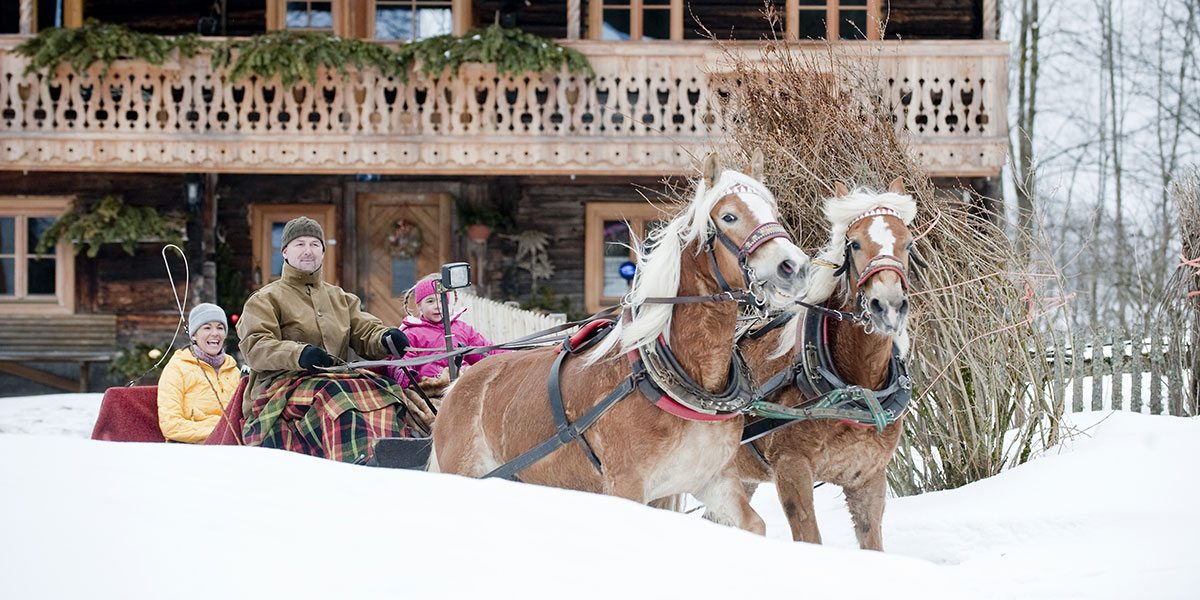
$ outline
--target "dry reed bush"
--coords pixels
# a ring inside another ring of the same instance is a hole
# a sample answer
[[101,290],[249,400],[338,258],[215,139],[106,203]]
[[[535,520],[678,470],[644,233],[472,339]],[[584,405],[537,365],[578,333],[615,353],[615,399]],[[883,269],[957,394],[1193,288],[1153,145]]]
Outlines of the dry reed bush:
[[765,181],[778,197],[783,219],[809,253],[827,242],[828,226],[821,211],[823,199],[831,195],[834,181],[881,190],[898,174],[918,201],[919,214],[913,225],[917,251],[930,264],[914,279],[911,367],[916,393],[901,446],[888,470],[893,491],[902,495],[956,487],[990,476],[1028,459],[1033,450],[1054,443],[1059,401],[1050,390],[1051,370],[1042,351],[1042,341],[1033,324],[1039,306],[1027,300],[1026,276],[1012,274],[1013,265],[1022,265],[1005,233],[983,214],[977,198],[964,200],[961,194],[937,192],[896,133],[891,110],[880,95],[881,77],[872,59],[838,57],[836,46],[776,41],[753,55],[729,46],[714,78],[724,78],[723,107],[728,143],[723,150],[727,164],[741,165],[755,148],[765,153]]
[[[1184,382],[1182,402],[1186,405],[1187,414],[1196,415],[1200,412],[1200,385],[1195,374],[1200,372],[1200,331],[1200,167],[1193,167],[1173,183],[1171,194],[1177,211],[1182,245],[1180,264],[1168,282],[1157,310],[1156,322],[1166,326],[1165,330],[1150,328],[1150,332],[1161,331],[1169,337],[1167,357],[1180,361],[1180,371],[1192,374],[1189,381]],[[1170,414],[1185,414],[1173,409]],[[1190,353],[1183,350],[1190,347]]]

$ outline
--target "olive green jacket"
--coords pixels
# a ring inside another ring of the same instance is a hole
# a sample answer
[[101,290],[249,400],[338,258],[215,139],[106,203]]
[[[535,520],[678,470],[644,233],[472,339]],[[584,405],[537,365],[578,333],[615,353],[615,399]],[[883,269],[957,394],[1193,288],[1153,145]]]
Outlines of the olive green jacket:
[[243,410],[248,416],[251,403],[280,376],[300,372],[299,357],[307,344],[322,348],[334,357],[349,361],[349,347],[361,357],[374,360],[387,357],[380,338],[390,329],[376,317],[362,310],[358,297],[322,280],[320,269],[309,274],[296,269],[284,262],[282,278],[263,286],[247,300],[237,325],[240,348],[250,369],[247,391],[243,398]]

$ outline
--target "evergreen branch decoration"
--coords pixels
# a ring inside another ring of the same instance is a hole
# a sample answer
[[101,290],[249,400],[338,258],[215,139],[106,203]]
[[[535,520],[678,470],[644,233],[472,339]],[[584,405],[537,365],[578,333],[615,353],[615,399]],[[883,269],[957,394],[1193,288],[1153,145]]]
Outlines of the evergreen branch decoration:
[[87,256],[94,259],[103,244],[118,243],[128,255],[133,255],[137,243],[144,238],[153,237],[162,239],[171,243],[182,243],[179,226],[150,207],[135,207],[126,205],[120,195],[107,195],[88,210],[80,201],[76,200],[72,210],[61,217],[44,233],[35,251],[40,254],[50,253],[59,240],[66,239],[75,245],[75,254],[80,253],[83,245],[87,246]]
[[563,47],[551,40],[513,28],[505,28],[498,25],[492,25],[482,29],[475,29],[462,36],[442,35],[418,41],[401,48],[410,51],[420,63],[423,75],[437,75],[447,69],[454,73],[465,63],[494,63],[499,75],[514,75],[530,72],[546,72],[565,68],[571,72],[593,75],[593,70],[585,55],[577,50]]
[[498,74],[506,76],[564,70],[590,76],[594,74],[587,57],[577,50],[563,47],[552,40],[516,29],[495,25],[470,31],[464,36],[443,35],[393,47],[371,41],[343,38],[322,32],[277,31],[251,37],[209,42],[194,34],[182,36],[162,36],[137,32],[123,26],[90,20],[77,29],[50,28],[18,46],[14,53],[31,59],[25,73],[43,70],[53,71],[65,63],[78,74],[97,63],[103,64],[102,77],[115,60],[139,59],[159,66],[172,57],[191,58],[206,52],[211,52],[213,68],[228,68],[231,81],[239,81],[251,75],[267,78],[279,76],[283,85],[290,86],[301,79],[315,84],[319,69],[335,70],[345,76],[350,68],[361,71],[370,69],[406,83],[415,67],[425,76],[435,76],[444,72],[455,73],[465,63],[495,64]]
[[97,62],[103,65],[101,76],[105,76],[113,61],[124,59],[139,59],[159,66],[178,52],[179,57],[191,57],[215,46],[194,34],[179,36],[162,36],[137,32],[120,25],[103,23],[90,18],[81,27],[72,29],[64,28],[49,28],[16,47],[14,53],[30,58],[25,74],[41,70],[54,71],[64,63],[77,73],[81,73]]
[[268,79],[278,74],[284,86],[290,86],[301,79],[315,83],[318,69],[336,70],[344,76],[352,65],[356,70],[373,69],[384,75],[405,78],[410,67],[410,60],[383,45],[357,39],[346,39],[325,33],[288,31],[284,30],[243,39],[229,40],[215,49],[213,55],[213,68],[230,67],[229,76],[232,81],[239,81],[252,74]]

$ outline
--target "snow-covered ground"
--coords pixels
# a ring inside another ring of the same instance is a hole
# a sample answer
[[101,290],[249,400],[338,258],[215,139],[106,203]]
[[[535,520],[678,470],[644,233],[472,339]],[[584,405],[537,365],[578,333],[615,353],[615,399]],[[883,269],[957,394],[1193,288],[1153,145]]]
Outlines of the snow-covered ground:
[[1114,413],[1074,415],[1074,425],[1087,431],[1058,450],[999,476],[957,490],[890,500],[884,522],[886,554],[857,551],[840,491],[831,485],[817,489],[817,511],[826,545],[793,544],[772,488],[763,487],[753,502],[769,524],[768,540],[706,522],[694,516],[658,511],[617,499],[513,483],[351,466],[278,451],[249,448],[95,442],[87,439],[97,410],[98,394],[0,398],[0,578],[5,598],[376,597],[451,598],[744,598],[806,597],[817,598],[1195,598],[1200,574],[1194,567],[1200,529],[1189,508],[1200,494],[1200,419]]

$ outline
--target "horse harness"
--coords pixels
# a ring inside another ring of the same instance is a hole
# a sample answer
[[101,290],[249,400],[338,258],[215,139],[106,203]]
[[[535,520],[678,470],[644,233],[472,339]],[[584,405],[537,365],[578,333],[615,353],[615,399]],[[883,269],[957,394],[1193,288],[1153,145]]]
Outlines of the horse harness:
[[517,480],[518,473],[565,445],[577,441],[598,474],[602,472],[602,463],[584,436],[585,432],[621,400],[638,390],[655,406],[671,415],[693,421],[723,421],[744,413],[756,396],[749,368],[737,347],[733,348],[729,381],[725,389],[715,394],[706,390],[687,375],[661,336],[652,344],[626,354],[631,366],[631,373],[612,391],[574,422],[568,419],[561,391],[561,370],[567,356],[584,352],[612,331],[613,321],[605,320],[591,323],[562,345],[552,366],[547,385],[551,412],[555,426],[554,435],[483,476]]
[[[828,343],[828,330],[830,319],[866,322],[866,316],[797,301],[807,308],[797,349],[792,364],[771,378],[759,389],[753,412],[764,417],[745,425],[741,441],[764,467],[770,470],[769,464],[753,441],[801,420],[836,419],[856,425],[873,425],[878,432],[895,422],[905,413],[912,399],[912,384],[906,363],[897,345],[893,342],[887,377],[881,389],[873,390],[846,383],[837,372]],[[907,280],[902,265],[895,257],[881,255],[867,264],[858,280],[859,286],[872,276],[885,270],[896,271],[907,290]],[[787,385],[795,385],[805,400],[798,407],[788,407],[764,400]],[[792,313],[785,313],[758,330],[746,335],[754,340],[787,321],[781,317]],[[848,249],[846,261],[839,269],[838,274],[846,273],[850,258]]]

